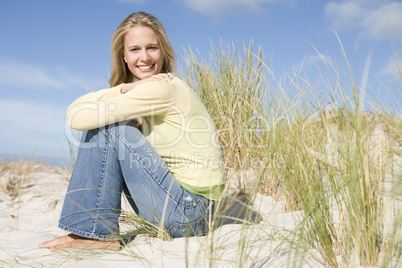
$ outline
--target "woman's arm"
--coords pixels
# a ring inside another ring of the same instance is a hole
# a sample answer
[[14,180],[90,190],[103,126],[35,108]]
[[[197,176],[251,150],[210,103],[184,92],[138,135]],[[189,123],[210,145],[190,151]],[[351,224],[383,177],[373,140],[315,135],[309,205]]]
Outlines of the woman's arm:
[[167,74],[160,74],[154,75],[150,77],[130,83],[123,83],[119,85],[112,88],[99,90],[99,91],[86,94],[80,97],[70,104],[68,108],[66,113],[68,114],[70,109],[75,106],[79,104],[91,102],[96,102],[101,100],[110,98],[115,97],[121,94],[124,94],[138,86],[147,82],[154,81],[169,81],[173,79],[173,76],[169,73]]
[[[174,87],[172,82],[165,82],[158,80],[152,80],[135,84],[123,84],[114,88],[91,93],[85,95],[79,98],[70,105],[67,111],[66,116],[68,120],[68,127],[79,130],[87,130],[97,128],[114,123],[140,117],[167,113],[175,103],[173,99],[173,93]],[[128,85],[126,93],[121,94],[124,85]]]
[[99,90],[99,91],[88,93],[78,98],[69,105],[67,109],[66,114],[69,114],[70,110],[77,105],[78,105],[83,103],[101,101],[99,100],[115,97],[121,94],[120,92],[122,87],[122,85],[118,85],[118,86],[112,88]]

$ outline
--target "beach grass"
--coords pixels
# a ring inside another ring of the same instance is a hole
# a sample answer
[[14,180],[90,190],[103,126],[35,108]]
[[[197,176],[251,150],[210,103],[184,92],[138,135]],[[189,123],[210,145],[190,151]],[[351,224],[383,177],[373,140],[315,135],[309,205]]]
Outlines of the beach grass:
[[28,161],[23,161],[21,156],[20,161],[15,163],[4,160],[0,161],[0,173],[1,175],[5,173],[7,174],[7,178],[6,182],[2,186],[2,191],[11,197],[11,198],[16,199],[16,206],[14,206],[14,213],[10,215],[14,220],[14,230],[18,231],[19,227],[19,223],[21,203],[21,197],[23,193],[23,189],[25,180],[30,171],[34,161],[34,152]]
[[[372,266],[389,267],[401,260],[401,169],[401,119],[399,110],[383,109],[384,105],[376,100],[361,97],[370,93],[365,81],[359,84],[353,74],[345,52],[341,50],[348,70],[342,70],[327,58],[322,58],[326,70],[320,69],[320,83],[326,87],[318,91],[307,77],[300,75],[300,71],[287,75],[290,86],[286,87],[281,79],[277,79],[264,61],[261,48],[254,54],[252,43],[239,48],[233,44],[222,44],[217,47],[213,46],[211,59],[205,59],[189,50],[186,55],[182,76],[197,92],[211,114],[218,130],[228,176],[237,178],[236,185],[239,191],[246,191],[252,196],[258,192],[285,200],[285,211],[303,211],[303,217],[295,222],[298,226],[283,238],[293,251],[331,267],[348,266]],[[398,90],[402,84],[393,84],[388,89],[396,100],[401,100]],[[309,254],[313,248],[318,250],[319,254]],[[244,178],[235,177],[239,174],[250,175]],[[247,244],[241,246],[240,255]],[[399,71],[399,83],[402,78]]]

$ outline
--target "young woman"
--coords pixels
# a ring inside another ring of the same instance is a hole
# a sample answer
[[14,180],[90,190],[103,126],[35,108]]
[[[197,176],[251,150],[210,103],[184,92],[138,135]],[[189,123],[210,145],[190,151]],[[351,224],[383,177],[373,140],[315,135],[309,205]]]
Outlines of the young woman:
[[[214,200],[220,199],[224,186],[224,172],[221,164],[222,156],[216,130],[209,114],[194,91],[180,79],[171,75],[174,65],[175,56],[163,26],[154,16],[143,12],[130,14],[120,25],[112,37],[112,70],[110,80],[110,88],[87,94],[77,99],[68,108],[66,114],[70,128],[84,131],[73,172],[63,206],[59,227],[71,234],[38,244],[42,248],[48,248],[53,251],[68,248],[120,249],[118,220],[121,210],[121,193],[125,192],[134,210],[139,216],[160,227],[166,229],[174,237],[192,236],[206,233],[209,228],[209,215],[213,212]],[[143,118],[140,130],[131,122],[138,118]]]

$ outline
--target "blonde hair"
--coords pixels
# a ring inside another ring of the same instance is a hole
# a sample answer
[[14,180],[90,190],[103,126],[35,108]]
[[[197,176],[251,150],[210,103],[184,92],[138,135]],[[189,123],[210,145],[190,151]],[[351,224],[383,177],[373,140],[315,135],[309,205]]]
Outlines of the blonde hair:
[[165,30],[161,22],[157,18],[150,14],[143,12],[137,12],[130,15],[119,25],[112,37],[111,58],[112,69],[109,81],[110,86],[113,87],[122,83],[129,83],[138,80],[129,70],[124,60],[124,39],[127,32],[133,27],[138,25],[148,27],[154,30],[157,36],[159,45],[163,56],[163,62],[161,72],[170,72],[174,69],[175,55]]

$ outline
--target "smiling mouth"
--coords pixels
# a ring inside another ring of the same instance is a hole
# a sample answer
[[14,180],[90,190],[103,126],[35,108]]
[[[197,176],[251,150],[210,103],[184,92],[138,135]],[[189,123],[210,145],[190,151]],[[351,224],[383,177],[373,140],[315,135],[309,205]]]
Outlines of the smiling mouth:
[[137,66],[140,70],[145,71],[147,71],[153,69],[153,67],[156,65],[154,64],[150,65],[144,66]]

